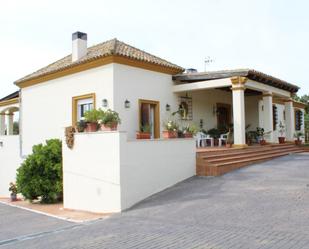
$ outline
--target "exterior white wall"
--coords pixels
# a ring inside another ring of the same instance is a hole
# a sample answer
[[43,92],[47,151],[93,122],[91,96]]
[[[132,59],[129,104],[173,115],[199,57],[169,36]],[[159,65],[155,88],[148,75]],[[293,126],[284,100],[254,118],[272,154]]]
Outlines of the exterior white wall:
[[75,144],[73,149],[68,149],[65,143],[63,145],[63,173],[64,195],[64,207],[69,209],[84,210],[95,212],[117,212],[121,211],[120,168],[120,133],[116,132],[104,133],[84,133],[75,135]]
[[195,175],[195,143],[194,139],[149,140],[147,141],[136,140],[128,141],[126,132],[98,132],[96,133],[88,133],[76,134],[74,147],[71,151],[64,144],[63,149],[64,193],[64,207],[73,209],[90,211],[95,212],[118,212],[128,208],[151,195],[175,184],[185,179]]
[[246,96],[245,99],[245,114],[246,126],[249,125],[250,125],[248,129],[250,131],[255,131],[258,126],[259,128],[259,121],[260,117],[259,112],[259,102],[260,96]]
[[196,167],[195,157],[196,151],[194,139],[177,139],[145,140],[140,140],[126,141],[126,136],[122,135],[120,152],[121,163],[120,167],[121,177],[121,204],[123,210],[128,208],[149,196],[165,189],[183,180],[195,175]]
[[[164,121],[168,119],[172,111],[176,111],[178,107],[176,100],[176,96],[172,91],[173,83],[171,75],[151,71],[142,69],[120,64],[114,64],[114,109],[119,113],[123,123],[120,125],[120,129],[128,132],[129,138],[134,138],[136,133],[139,129],[139,113],[138,100],[141,99],[160,101],[160,113],[161,133],[163,129],[162,125]],[[130,108],[126,109],[123,104],[126,100],[130,100]],[[166,104],[171,105],[171,112],[166,112]]]
[[44,142],[46,139],[55,138],[62,139],[64,127],[68,126],[72,124],[72,97],[92,93],[96,93],[97,108],[101,106],[102,99],[107,98],[112,106],[114,97],[113,88],[113,64],[107,65],[59,78],[25,88],[23,88],[21,92],[22,104],[21,108],[22,126],[22,141],[23,155],[29,154],[33,145]]
[[22,164],[22,159],[20,158],[19,149],[19,136],[0,136],[0,192],[0,197],[6,197],[10,195],[10,193],[8,190],[10,181],[11,182],[15,182],[16,176],[16,171],[18,167],[19,169],[21,162]]
[[[227,104],[231,105],[231,123],[232,121],[232,96],[230,92],[226,92],[221,90],[212,89],[208,90],[196,91],[188,93],[188,97],[192,97],[193,120],[193,121],[199,128],[200,120],[201,118],[203,121],[203,129],[208,130],[213,128],[217,128],[217,117],[214,112],[214,108],[216,108],[216,104],[219,103]],[[184,94],[178,96],[185,96],[185,92]]]

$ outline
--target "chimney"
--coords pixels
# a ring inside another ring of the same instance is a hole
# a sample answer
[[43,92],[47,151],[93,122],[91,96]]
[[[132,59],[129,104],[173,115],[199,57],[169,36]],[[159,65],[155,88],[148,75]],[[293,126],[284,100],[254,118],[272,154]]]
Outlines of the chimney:
[[87,54],[87,34],[78,31],[72,34],[72,62],[78,61],[81,58]]

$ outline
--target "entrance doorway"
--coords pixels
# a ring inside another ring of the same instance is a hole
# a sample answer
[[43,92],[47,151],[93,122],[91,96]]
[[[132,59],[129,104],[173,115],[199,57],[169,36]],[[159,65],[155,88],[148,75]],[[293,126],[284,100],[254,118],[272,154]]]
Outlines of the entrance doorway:
[[147,100],[139,100],[139,125],[140,127],[145,126],[150,126],[151,130],[151,138],[160,138],[160,118],[159,101]]
[[217,126],[219,129],[222,128],[228,128],[231,123],[231,105],[227,104],[217,103]]

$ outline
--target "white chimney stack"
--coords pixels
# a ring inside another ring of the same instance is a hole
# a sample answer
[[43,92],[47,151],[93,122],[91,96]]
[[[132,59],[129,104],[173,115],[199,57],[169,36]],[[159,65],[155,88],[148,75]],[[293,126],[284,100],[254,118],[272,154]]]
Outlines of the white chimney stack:
[[80,58],[84,57],[87,53],[87,34],[78,31],[72,34],[72,62],[78,61]]

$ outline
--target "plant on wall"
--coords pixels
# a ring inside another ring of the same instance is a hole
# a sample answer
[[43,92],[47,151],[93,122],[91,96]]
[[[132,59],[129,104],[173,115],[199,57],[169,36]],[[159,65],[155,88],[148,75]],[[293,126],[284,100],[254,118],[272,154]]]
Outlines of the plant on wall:
[[84,114],[84,119],[87,124],[86,129],[87,132],[93,132],[97,131],[98,127],[98,121],[100,120],[103,111],[101,109],[97,110],[95,109],[91,109],[93,110],[86,111]]
[[151,138],[151,134],[152,126],[151,124],[140,125],[140,129],[136,134],[136,138],[139,139],[149,139]]
[[179,126],[177,122],[173,120],[169,120],[165,122],[164,121],[163,125],[165,129],[163,132],[163,137],[166,138],[177,138],[178,136],[178,134]]
[[118,113],[117,112],[110,109],[109,109],[105,111],[101,111],[100,120],[101,118],[101,130],[105,130],[103,131],[110,130],[117,130],[117,125],[121,123],[121,120]]
[[31,201],[35,200],[39,198],[42,203],[53,203],[62,198],[63,187],[62,178],[62,145],[60,140],[56,139],[50,139],[52,140],[47,140],[45,145],[41,144],[33,146],[32,154],[29,155],[17,171],[16,183],[18,192],[22,194],[27,199]]

